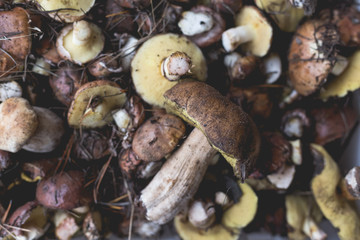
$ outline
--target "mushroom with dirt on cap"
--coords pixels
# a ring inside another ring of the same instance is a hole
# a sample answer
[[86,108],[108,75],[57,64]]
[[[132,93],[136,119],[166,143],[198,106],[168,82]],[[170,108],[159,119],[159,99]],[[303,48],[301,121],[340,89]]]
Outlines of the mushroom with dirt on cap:
[[238,46],[242,45],[244,51],[259,57],[262,57],[266,55],[271,45],[273,30],[270,24],[260,11],[259,9],[254,6],[244,6],[236,16],[235,23],[236,27],[226,30],[222,35],[222,42],[224,49],[228,52],[234,51]]

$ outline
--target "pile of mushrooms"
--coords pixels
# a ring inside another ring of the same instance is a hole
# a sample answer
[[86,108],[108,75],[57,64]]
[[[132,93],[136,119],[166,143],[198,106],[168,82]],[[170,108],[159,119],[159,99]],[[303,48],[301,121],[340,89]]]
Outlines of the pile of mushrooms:
[[338,237],[343,240],[360,240],[360,213],[354,206],[360,198],[360,166],[341,167],[340,159],[359,122],[359,115],[354,106],[360,86],[358,75],[360,70],[359,31],[360,14],[357,1],[275,0],[213,0],[209,1],[89,0],[38,0],[34,1],[0,1],[0,239],[54,239],[67,240],[82,236],[90,240],[108,238],[110,234],[122,238],[161,239],[167,230],[185,240],[200,239],[238,239],[261,231],[295,240],[308,239],[325,240],[330,234],[320,227],[327,220],[337,231]]

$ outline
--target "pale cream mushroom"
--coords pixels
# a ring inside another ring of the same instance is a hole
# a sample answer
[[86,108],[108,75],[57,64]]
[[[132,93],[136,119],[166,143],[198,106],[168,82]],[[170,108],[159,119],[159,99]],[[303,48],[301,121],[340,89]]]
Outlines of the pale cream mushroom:
[[44,11],[49,11],[49,16],[55,19],[55,20],[62,21],[69,23],[79,20],[84,17],[85,14],[91,9],[95,2],[95,0],[68,0],[64,1],[54,0],[36,0],[36,1]]
[[61,31],[58,37],[56,42],[57,50],[59,54],[63,59],[68,60],[77,64],[82,65],[96,58],[100,54],[104,47],[105,39],[101,29],[96,25],[87,21],[81,20],[65,27]]
[[15,81],[12,81],[8,82],[0,83],[0,102],[4,101],[9,98],[16,97],[21,97],[22,95],[22,89],[20,85]]
[[266,55],[271,45],[273,31],[271,26],[267,20],[262,14],[259,9],[253,6],[244,6],[236,16],[235,23],[236,27],[226,30],[222,35],[222,42],[224,49],[228,52],[234,51],[238,46],[242,45],[243,50],[257,56],[261,57]]
[[37,115],[27,100],[22,98],[9,98],[0,104],[0,149],[11,152],[15,152],[19,151],[22,147],[34,134],[37,128],[39,123]]
[[131,73],[134,85],[141,98],[153,106],[164,107],[164,99],[163,94],[169,89],[178,83],[178,81],[185,77],[201,81],[205,81],[207,76],[207,68],[204,56],[199,48],[193,43],[185,37],[175,34],[170,33],[166,34],[161,34],[154,37],[145,42],[138,50],[131,64]]

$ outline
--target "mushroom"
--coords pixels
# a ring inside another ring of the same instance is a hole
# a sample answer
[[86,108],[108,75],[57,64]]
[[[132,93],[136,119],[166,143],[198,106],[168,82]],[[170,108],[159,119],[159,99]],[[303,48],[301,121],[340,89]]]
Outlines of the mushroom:
[[155,36],[146,41],[138,50],[131,64],[131,74],[135,88],[140,97],[148,103],[154,106],[164,107],[164,99],[163,94],[169,89],[178,83],[178,80],[185,77],[189,77],[201,81],[205,81],[207,74],[207,69],[205,59],[200,49],[193,43],[185,37],[170,33]]
[[38,125],[37,129],[30,139],[22,147],[23,149],[28,151],[41,153],[50,152],[54,150],[58,146],[65,131],[64,124],[63,120],[53,112],[45,108],[37,107],[33,107],[38,119]]
[[194,227],[202,229],[206,229],[213,225],[216,219],[215,216],[215,207],[214,203],[210,201],[206,202],[201,200],[196,200],[191,203],[191,204],[188,211],[188,219],[189,221]]
[[266,55],[271,45],[273,31],[271,26],[267,20],[262,14],[259,9],[254,6],[244,6],[236,16],[235,23],[236,27],[226,30],[222,35],[222,42],[224,49],[228,52],[234,51],[241,43],[244,51],[259,57],[262,57]]
[[258,68],[259,60],[259,58],[253,55],[243,56],[235,52],[230,54],[229,54],[224,57],[224,65],[227,67],[229,76],[233,83],[234,84],[240,84],[252,73]]
[[288,233],[288,237],[291,239],[305,239],[305,235],[309,237],[313,240],[322,240],[326,239],[327,235],[318,225],[321,220],[322,220],[323,216],[313,197],[311,196],[305,196],[298,194],[290,194],[285,197],[286,212],[286,216],[287,224],[290,225],[291,229]]
[[321,99],[326,100],[332,97],[339,97],[339,98],[343,97],[349,93],[355,91],[360,88],[360,81],[358,81],[358,76],[357,74],[360,68],[360,51],[356,51],[350,58],[349,63],[347,67],[341,74],[331,81],[325,84],[320,91],[319,95]]
[[350,169],[340,184],[340,187],[342,191],[342,195],[346,198],[350,200],[359,200],[360,198],[360,167],[358,166],[357,166]]
[[220,14],[214,11],[210,8],[201,5],[192,8],[188,11],[183,11],[181,20],[178,23],[178,25],[183,34],[189,37],[189,39],[202,48],[207,47],[220,40],[222,32],[225,30],[225,22]]
[[298,8],[303,9],[306,16],[310,16],[311,15],[315,12],[317,4],[317,0],[289,0],[290,4],[296,8]]
[[335,26],[324,21],[320,20],[309,20],[304,23],[297,29],[290,46],[288,58],[289,64],[289,77],[293,86],[298,93],[305,96],[312,94],[322,86],[327,80],[328,75],[330,74],[336,63],[338,61],[336,57],[337,54],[334,47],[340,41]]
[[64,211],[60,210],[57,210],[53,218],[53,220],[55,227],[55,234],[57,239],[62,240],[69,240],[80,230],[80,226],[77,225],[76,221],[74,216]]
[[162,115],[154,116],[143,123],[137,130],[133,138],[132,144],[132,148],[134,152],[138,157],[144,161],[156,161],[160,160],[167,155],[172,152],[177,145],[179,141],[185,133],[185,125],[181,119],[173,115],[169,114],[164,114]]
[[9,98],[0,104],[0,149],[11,152],[16,152],[20,150],[29,140],[35,133],[39,125],[39,121],[36,113],[30,105],[26,99],[20,98]]
[[93,240],[100,239],[101,237],[100,233],[101,233],[103,227],[102,226],[102,220],[101,215],[99,211],[92,211],[88,213],[85,218],[82,225],[82,230],[85,236],[88,240]]
[[51,17],[58,21],[63,21],[69,23],[77,21],[84,17],[85,14],[92,8],[95,3],[95,0],[71,0],[67,1],[47,0],[35,0],[40,6],[41,10],[47,11],[50,17]]
[[242,228],[248,225],[253,219],[257,211],[258,203],[258,199],[255,193],[250,186],[245,183],[238,183],[243,193],[239,201],[227,209],[225,211],[221,218],[221,222],[209,227],[208,229],[201,229],[197,228],[191,224],[189,219],[184,218],[183,216],[179,215],[175,217],[174,222],[176,230],[182,239],[187,240],[195,239],[199,240],[203,239],[209,240],[214,239],[234,240],[238,239]]
[[[10,153],[6,151],[0,150],[0,175],[1,177],[1,173],[10,167],[13,163],[13,161],[12,161]],[[0,206],[1,208],[1,204]]]
[[68,112],[68,122],[70,126],[77,128],[81,127],[88,128],[95,128],[102,127],[112,121],[111,111],[115,109],[123,106],[126,100],[126,96],[124,90],[119,87],[116,83],[110,81],[104,80],[98,80],[96,81],[90,82],[83,85],[77,90]]
[[[153,179],[142,191],[140,199],[146,210],[146,215],[149,220],[162,224],[171,220],[184,206],[187,202],[195,193],[209,164],[218,150],[221,153],[234,169],[235,175],[243,180],[256,159],[259,151],[260,139],[255,125],[249,117],[237,106],[214,89],[206,84],[201,82],[181,82],[170,89],[164,94],[167,109],[175,113],[191,124],[199,129],[194,129],[177,151],[170,156],[160,170]],[[223,125],[226,121],[227,125]]]
[[90,74],[97,78],[103,78],[108,76],[113,73],[118,73],[123,71],[121,66],[120,68],[117,60],[114,56],[110,55],[104,55],[91,64],[88,67]]
[[0,76],[5,76],[19,69],[25,59],[30,52],[32,43],[31,38],[30,21],[30,17],[26,10],[20,7],[16,7],[9,11],[0,11],[0,28],[3,36],[1,36],[2,40],[0,42],[0,68],[1,72]]
[[21,179],[27,182],[36,182],[44,178],[50,174],[51,174],[53,169],[56,167],[57,161],[56,159],[43,159],[33,161],[35,160],[25,162],[22,164]]
[[21,97],[22,95],[22,89],[20,85],[15,81],[12,81],[8,82],[0,83],[0,102],[2,102],[9,98],[16,97]]
[[105,40],[101,28],[94,24],[86,21],[85,20],[81,20],[65,27],[61,30],[58,36],[56,43],[57,50],[59,54],[63,59],[68,60],[77,64],[82,65],[96,58],[100,54],[104,47]]
[[129,149],[124,149],[124,150],[120,152],[118,159],[118,164],[121,169],[126,173],[129,178],[131,178],[134,174],[139,165],[143,162],[142,161],[134,152],[131,148],[127,148]]
[[315,169],[315,173],[311,183],[311,189],[315,199],[324,216],[331,222],[334,227],[338,229],[338,235],[340,239],[360,239],[360,219],[357,212],[347,200],[337,192],[337,188],[341,178],[340,171],[336,163],[323,147],[315,144],[311,144],[311,148],[314,159]]
[[294,32],[298,26],[299,22],[303,19],[304,15],[304,9],[300,8],[300,9],[295,7],[291,5],[289,0],[255,0],[256,6],[267,13],[274,21],[282,31],[289,32]]
[[48,208],[53,209],[65,209],[70,210],[80,206],[86,205],[89,201],[89,197],[84,186],[85,182],[85,176],[83,172],[72,170],[69,171],[58,173],[40,181],[37,186],[36,191],[36,199],[38,203]]

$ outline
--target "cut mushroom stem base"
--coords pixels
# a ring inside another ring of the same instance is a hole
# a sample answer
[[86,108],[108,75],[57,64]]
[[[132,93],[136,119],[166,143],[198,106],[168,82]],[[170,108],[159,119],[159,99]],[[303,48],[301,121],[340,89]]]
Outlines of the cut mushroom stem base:
[[191,59],[186,53],[177,51],[173,53],[168,57],[164,59],[161,66],[162,74],[165,77],[170,81],[176,81],[180,80],[180,78],[189,73],[190,73],[190,69],[192,65]]

